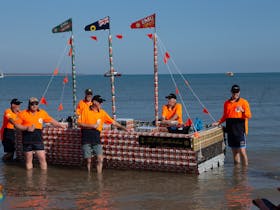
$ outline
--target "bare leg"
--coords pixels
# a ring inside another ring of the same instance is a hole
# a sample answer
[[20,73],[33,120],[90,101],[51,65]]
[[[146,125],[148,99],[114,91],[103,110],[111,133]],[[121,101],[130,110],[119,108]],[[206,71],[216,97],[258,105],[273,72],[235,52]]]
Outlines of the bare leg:
[[24,153],[25,157],[25,161],[26,169],[29,170],[33,168],[33,162],[32,164],[33,158],[33,151],[28,151],[30,152],[26,152]]
[[97,173],[100,174],[102,173],[103,163],[103,155],[98,155],[97,158],[97,162],[98,160],[97,164],[96,168],[97,166]]
[[232,147],[232,151],[234,162],[234,164],[239,164],[240,162],[240,158],[239,149],[233,149]]
[[47,165],[45,151],[43,150],[39,150],[35,152],[37,153],[36,154],[39,160],[40,166],[41,169],[45,170],[47,169]]
[[87,158],[86,161],[87,159],[87,169],[89,173],[91,170],[91,158]]
[[248,164],[248,159],[246,151],[246,148],[240,148],[240,154],[243,166],[247,166]]

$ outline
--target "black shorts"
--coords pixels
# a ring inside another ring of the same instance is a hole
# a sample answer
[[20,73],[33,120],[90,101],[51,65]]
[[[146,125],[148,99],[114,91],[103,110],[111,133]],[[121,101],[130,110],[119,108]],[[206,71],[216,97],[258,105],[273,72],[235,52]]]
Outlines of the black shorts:
[[101,144],[100,137],[100,132],[98,130],[92,129],[83,129],[81,130],[82,136],[82,144],[90,144],[94,145]]
[[245,134],[241,136],[237,136],[233,134],[229,133],[228,132],[227,138],[228,136],[228,145],[229,147],[238,149],[239,148],[246,148],[246,139]]
[[4,130],[2,144],[4,148],[4,152],[9,153],[13,153],[15,150],[15,144],[16,134],[14,129],[10,129],[6,128]]
[[27,152],[34,151],[44,150],[44,144],[42,143],[39,143],[35,144],[23,144],[23,152]]
[[21,134],[23,134],[23,140],[22,138],[23,146],[23,151],[25,152],[41,150],[44,150],[44,146],[42,138],[42,131],[39,129],[35,129],[34,132],[31,132],[25,131]]

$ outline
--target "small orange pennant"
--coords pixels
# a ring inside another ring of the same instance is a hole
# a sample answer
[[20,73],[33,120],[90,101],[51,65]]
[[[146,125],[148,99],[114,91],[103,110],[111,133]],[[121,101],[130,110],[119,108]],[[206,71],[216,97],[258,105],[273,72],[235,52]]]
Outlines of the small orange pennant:
[[91,39],[95,40],[96,42],[97,40],[97,36],[91,36]]
[[153,38],[153,34],[147,34],[147,35],[151,40]]
[[68,43],[68,45],[72,45],[72,38],[69,38]]
[[192,121],[189,117],[185,123],[185,126],[191,126],[192,125]]
[[176,95],[180,94],[179,93],[179,90],[177,86],[176,88]]
[[68,53],[68,56],[72,56],[72,49],[71,47]]
[[45,97],[42,97],[40,101],[41,104],[43,104],[47,105],[47,102]]
[[58,109],[58,111],[62,111],[64,109],[62,103],[60,103]]
[[203,113],[209,114],[208,110],[204,107],[203,109]]
[[124,37],[120,34],[119,34],[115,36],[117,37],[115,38],[121,39]]
[[55,75],[57,75],[59,71],[58,68],[56,68],[53,73],[53,75],[57,76]]
[[63,82],[64,84],[68,83],[68,77],[66,75],[63,80]]

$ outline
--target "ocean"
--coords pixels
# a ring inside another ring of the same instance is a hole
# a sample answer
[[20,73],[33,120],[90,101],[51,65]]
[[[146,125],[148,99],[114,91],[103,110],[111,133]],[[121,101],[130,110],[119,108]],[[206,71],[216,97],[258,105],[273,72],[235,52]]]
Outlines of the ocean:
[[[223,74],[194,74],[184,75],[202,103],[216,120],[221,117],[224,101],[230,97],[230,89],[233,84],[238,84],[241,88],[241,96],[249,101],[252,113],[252,118],[249,122],[249,134],[247,138],[247,149],[249,161],[249,166],[245,168],[233,165],[231,151],[227,147],[225,163],[222,167],[197,175],[155,172],[105,169],[102,176],[97,176],[95,172],[88,174],[85,168],[73,168],[50,166],[47,172],[43,172],[37,167],[27,172],[22,164],[15,163],[5,164],[0,159],[0,183],[3,187],[3,192],[0,196],[0,209],[202,209],[256,209],[252,204],[252,199],[259,197],[267,198],[276,204],[280,203],[279,194],[276,189],[280,184],[280,163],[279,159],[280,143],[280,135],[278,131],[280,127],[280,100],[279,96],[280,88],[280,73],[236,73],[232,78]],[[132,118],[136,120],[154,121],[153,75],[124,75],[115,79],[116,107],[118,118]],[[22,109],[27,108],[28,98],[33,96],[41,98],[50,80],[50,76],[7,76],[0,80],[0,110],[3,114],[5,109],[9,107],[10,100],[15,97],[23,101]],[[71,80],[66,84],[63,96],[63,76],[55,76],[45,95],[48,104],[39,106],[58,120],[72,115],[73,111]],[[83,98],[85,88],[93,88],[94,94],[98,94],[107,100],[102,107],[111,115],[111,92],[110,79],[99,75],[77,75],[77,101]],[[205,125],[213,122],[209,115],[203,113],[203,109],[182,80],[178,74],[173,77],[176,82],[184,104],[192,119],[200,117]],[[159,75],[159,110],[166,101],[165,96],[176,90],[169,75]],[[61,112],[57,110],[61,100],[64,108]],[[183,119],[187,119],[186,110],[183,110]],[[3,156],[3,148],[1,144],[0,149],[0,156]]]

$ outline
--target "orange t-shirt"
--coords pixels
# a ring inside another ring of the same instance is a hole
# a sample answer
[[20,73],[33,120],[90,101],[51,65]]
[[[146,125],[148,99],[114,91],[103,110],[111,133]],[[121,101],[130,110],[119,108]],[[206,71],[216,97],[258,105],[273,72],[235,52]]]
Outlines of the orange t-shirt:
[[90,109],[89,108],[92,104],[92,103],[90,100],[89,102],[84,99],[82,100],[80,100],[77,106],[76,110],[76,114],[79,115],[80,115],[85,108],[86,108]]
[[0,139],[4,139],[3,138],[4,129],[6,128],[10,129],[14,129],[14,125],[13,124],[9,122],[9,118],[10,119],[14,120],[15,123],[21,123],[21,121],[19,117],[18,118],[18,113],[14,113],[11,109],[12,108],[7,108],[9,109],[6,109],[3,116],[3,121],[1,122],[3,122],[0,132]]
[[18,117],[18,113],[15,113],[9,108],[5,110],[3,118],[3,124],[2,126],[3,128],[14,129],[14,125],[8,121],[10,120],[8,119],[11,119],[15,121],[16,123],[20,123],[20,118]]
[[176,103],[176,104],[174,108],[170,108],[166,105],[165,104],[162,108],[162,118],[163,116],[166,120],[170,120],[176,113],[178,117],[178,119],[176,119],[180,125],[181,124],[183,123],[182,116],[182,105],[180,103]]
[[91,124],[96,124],[98,119],[99,121],[100,119],[100,123],[97,129],[98,130],[101,132],[103,127],[103,124],[111,124],[115,121],[102,109],[101,109],[98,111],[100,112],[89,109],[84,109],[78,119],[79,124],[80,123]]
[[[224,122],[227,118],[238,118],[245,119],[245,133],[248,134],[248,119],[252,117],[251,113],[250,108],[248,101],[242,98],[240,98],[236,101],[231,101],[230,99],[224,102],[224,112],[222,118],[219,120],[220,124]],[[244,112],[238,111],[237,110],[237,106],[239,106],[243,108]]]
[[52,121],[53,119],[53,118],[49,116],[47,112],[44,110],[41,109],[35,112],[34,113],[28,110],[25,110],[19,113],[18,117],[22,120],[21,125],[26,126],[30,126],[34,125],[35,127],[35,129],[42,129],[43,127],[43,123],[47,123]]

